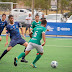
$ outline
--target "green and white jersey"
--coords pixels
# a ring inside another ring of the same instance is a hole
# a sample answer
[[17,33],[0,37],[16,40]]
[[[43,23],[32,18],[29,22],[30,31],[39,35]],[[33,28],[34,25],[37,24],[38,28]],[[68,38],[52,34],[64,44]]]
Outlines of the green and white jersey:
[[33,32],[32,37],[29,42],[34,43],[40,45],[41,45],[40,41],[42,38],[42,33],[44,32],[45,33],[46,32],[46,28],[42,26],[38,26],[36,27],[31,31]]
[[41,21],[38,22],[34,21],[33,21],[31,25],[31,27],[32,29],[36,27],[41,25]]

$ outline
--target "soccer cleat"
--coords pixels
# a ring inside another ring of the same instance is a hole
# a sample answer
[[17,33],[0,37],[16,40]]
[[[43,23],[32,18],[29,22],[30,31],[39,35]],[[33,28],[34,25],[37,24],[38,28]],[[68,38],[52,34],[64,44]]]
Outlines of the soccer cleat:
[[29,65],[33,67],[33,68],[37,68],[38,67],[34,64],[32,63]]
[[17,66],[17,61],[16,63],[17,59],[15,56],[14,61],[14,66]]
[[27,63],[29,62],[24,59],[22,59],[21,62],[23,62]]
[[1,61],[1,56],[0,59]]

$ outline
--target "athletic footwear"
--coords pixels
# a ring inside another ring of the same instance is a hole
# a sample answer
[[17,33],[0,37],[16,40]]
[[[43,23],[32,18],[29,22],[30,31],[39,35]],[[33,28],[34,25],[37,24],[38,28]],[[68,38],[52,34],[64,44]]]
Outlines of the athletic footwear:
[[17,66],[17,61],[16,63],[17,58],[15,56],[14,61],[14,66]]
[[22,59],[21,62],[23,62],[27,63],[29,62],[24,59]]
[[1,56],[0,59],[1,61]]
[[32,63],[29,65],[33,67],[33,68],[37,68],[38,67],[34,64]]

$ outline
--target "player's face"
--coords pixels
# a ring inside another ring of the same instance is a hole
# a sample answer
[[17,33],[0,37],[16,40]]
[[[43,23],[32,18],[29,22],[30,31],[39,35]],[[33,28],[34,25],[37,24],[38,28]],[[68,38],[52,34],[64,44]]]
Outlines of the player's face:
[[29,14],[29,17],[31,17],[31,14]]
[[42,18],[44,18],[44,15],[42,15]]
[[15,23],[14,22],[14,18],[13,17],[9,17],[11,18],[9,19],[11,24]]
[[46,27],[46,24],[43,26]]
[[6,16],[4,14],[2,17],[2,20],[5,20],[6,18]]
[[35,19],[37,21],[39,21],[39,16],[36,16]]

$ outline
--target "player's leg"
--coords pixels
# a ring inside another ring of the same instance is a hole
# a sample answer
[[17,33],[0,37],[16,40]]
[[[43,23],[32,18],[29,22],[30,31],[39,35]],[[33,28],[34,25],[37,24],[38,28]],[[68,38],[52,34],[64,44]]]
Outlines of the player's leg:
[[26,24],[25,34],[25,36],[28,29],[28,25]]
[[[23,56],[21,62],[23,62],[28,63],[28,62],[25,58],[25,56]],[[25,46],[24,53],[26,49],[26,48],[28,45],[28,43],[26,42],[22,45]]]
[[6,55],[12,48],[11,46],[9,47],[5,50],[4,51],[0,57],[1,60],[2,58],[2,57]]
[[43,47],[41,45],[37,45],[36,43],[35,47],[36,49],[39,53],[36,57],[34,61],[33,61],[31,65],[33,68],[37,68],[36,67],[35,63],[40,59],[43,54]]
[[0,37],[0,42],[2,39],[0,35]]
[[14,58],[14,65],[17,66],[17,64],[18,60],[24,56],[28,55],[29,53],[33,48],[33,46],[29,43],[27,47],[25,52],[22,52],[19,56]]
[[12,48],[13,47],[18,43],[14,40],[11,40],[9,45],[7,49],[5,50],[4,51],[0,57],[1,60],[2,58],[6,53],[7,55],[7,51],[8,53]]
[[[28,44],[25,40],[21,38],[22,39],[19,39],[17,44],[19,44],[25,46],[24,53],[25,51],[25,50]],[[21,61],[22,62],[28,63],[29,62],[25,60],[25,56],[24,55]]]

